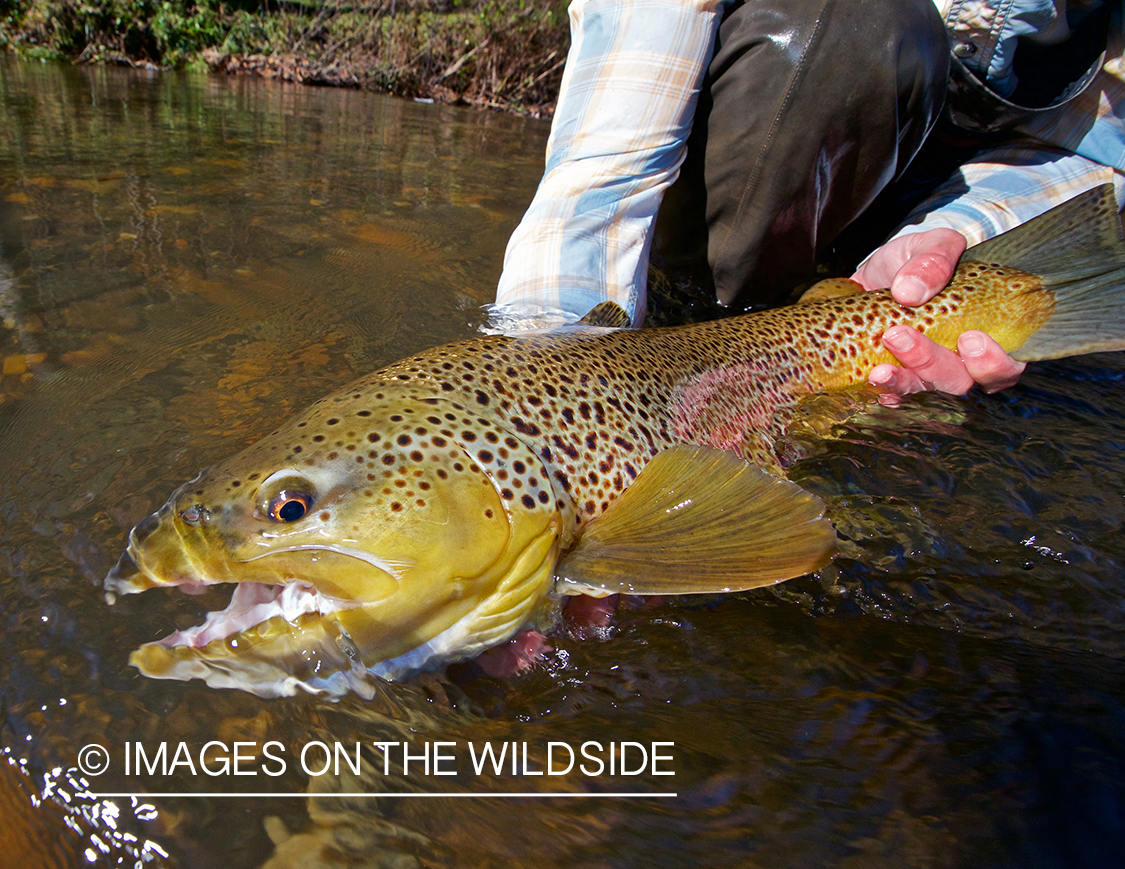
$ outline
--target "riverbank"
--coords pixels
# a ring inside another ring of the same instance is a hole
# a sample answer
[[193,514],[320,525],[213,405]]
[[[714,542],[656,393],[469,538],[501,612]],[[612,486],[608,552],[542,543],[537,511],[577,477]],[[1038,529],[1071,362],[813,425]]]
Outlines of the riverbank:
[[0,0],[0,48],[30,59],[152,67],[205,67],[217,73],[256,75],[314,85],[354,87],[443,103],[476,105],[540,117],[552,114],[569,40],[565,0],[362,0],[356,3],[303,0],[296,2],[193,0],[54,0]]

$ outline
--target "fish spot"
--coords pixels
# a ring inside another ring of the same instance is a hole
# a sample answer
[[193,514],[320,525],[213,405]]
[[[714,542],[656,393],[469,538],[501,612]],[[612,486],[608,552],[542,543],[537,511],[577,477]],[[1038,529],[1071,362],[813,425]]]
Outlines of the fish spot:
[[319,519],[324,522],[328,522],[331,517],[329,511],[322,511],[319,515]]
[[396,443],[401,446],[407,446],[413,443],[412,438],[407,434],[402,434],[396,439]]
[[403,509],[403,505],[399,502],[393,502],[391,505],[391,510],[395,512],[399,512]]

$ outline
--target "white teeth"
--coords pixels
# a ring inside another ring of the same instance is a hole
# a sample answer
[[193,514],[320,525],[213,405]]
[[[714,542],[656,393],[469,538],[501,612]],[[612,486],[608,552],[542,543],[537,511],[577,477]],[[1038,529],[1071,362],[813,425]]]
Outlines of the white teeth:
[[280,585],[249,582],[238,583],[227,609],[209,614],[203,624],[170,635],[158,642],[168,647],[185,646],[200,648],[214,641],[226,638],[279,616],[292,624],[299,616],[310,613],[328,614],[357,604],[320,594],[312,585],[302,582]]

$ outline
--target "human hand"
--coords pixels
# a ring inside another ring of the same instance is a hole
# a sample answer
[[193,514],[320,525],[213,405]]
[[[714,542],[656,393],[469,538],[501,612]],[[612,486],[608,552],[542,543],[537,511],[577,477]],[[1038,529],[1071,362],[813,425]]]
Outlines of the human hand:
[[[902,367],[886,364],[877,365],[869,374],[869,382],[884,394],[901,395],[928,390],[962,395],[976,384],[989,393],[1014,386],[1026,365],[1011,358],[985,333],[973,330],[960,335],[957,353],[940,346],[910,326],[892,326],[883,335],[883,345],[902,363]],[[903,305],[916,306],[925,304],[948,283],[966,246],[966,239],[956,230],[940,228],[896,238],[873,253],[851,278],[868,290],[889,287],[893,298]]]

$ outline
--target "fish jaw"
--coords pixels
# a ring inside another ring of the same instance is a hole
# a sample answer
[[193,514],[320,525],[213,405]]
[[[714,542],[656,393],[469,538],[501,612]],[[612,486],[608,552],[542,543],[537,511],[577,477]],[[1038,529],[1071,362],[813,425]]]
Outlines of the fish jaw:
[[221,612],[210,613],[202,625],[173,633],[159,641],[143,645],[131,654],[129,662],[149,678],[180,680],[200,679],[213,688],[238,688],[266,698],[323,692],[338,695],[352,691],[368,700],[375,692],[358,651],[337,615],[356,604],[324,597],[304,581],[281,586],[247,582],[237,585],[229,606]]
[[[495,589],[470,603],[454,623],[443,627],[450,607],[437,605],[425,617],[410,607],[408,619],[397,618],[393,601],[367,605],[324,595],[308,582],[298,580],[285,584],[239,582],[226,610],[209,614],[203,623],[139,647],[128,661],[149,678],[181,680],[200,679],[213,688],[236,688],[267,698],[295,695],[302,692],[341,695],[351,692],[370,700],[376,688],[369,674],[393,681],[476,655],[500,643],[529,624],[544,629],[554,620],[554,604],[550,595],[558,553],[558,520],[533,537],[495,583]],[[376,637],[385,657],[372,663],[368,639]]]
[[187,593],[198,593],[208,586],[232,580],[223,560],[204,557],[211,549],[196,528],[186,525],[176,516],[177,504],[183,491],[201,478],[197,478],[176,490],[161,508],[131,529],[126,550],[104,580],[104,586],[109,594],[134,594],[158,587],[178,587]]

